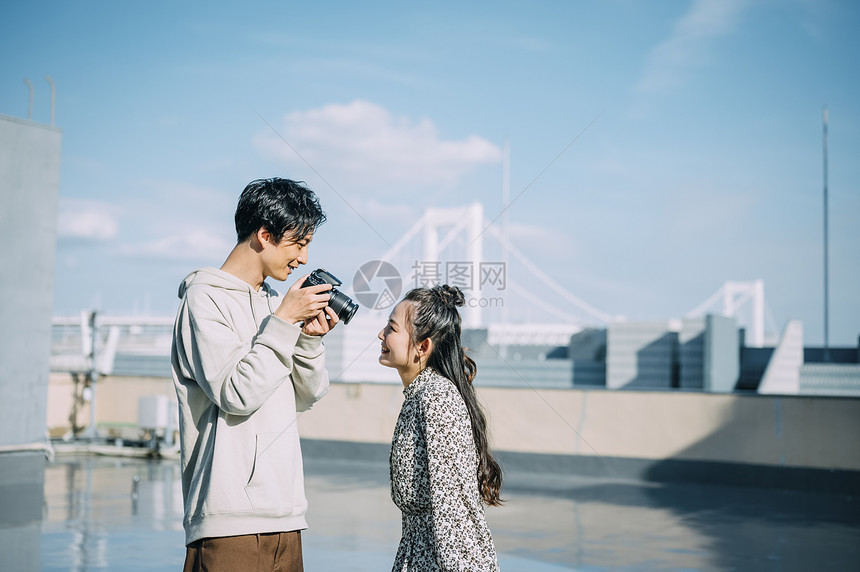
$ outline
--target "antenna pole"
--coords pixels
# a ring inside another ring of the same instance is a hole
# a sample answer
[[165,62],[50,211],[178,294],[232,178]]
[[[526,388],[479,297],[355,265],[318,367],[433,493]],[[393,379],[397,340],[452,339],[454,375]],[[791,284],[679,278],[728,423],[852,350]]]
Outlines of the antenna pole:
[[[510,141],[506,139],[503,146],[502,165],[502,210],[501,229],[504,236],[509,237],[509,214],[510,192]],[[504,271],[506,276],[508,271],[507,266],[509,257],[507,248],[505,243],[501,243],[501,261],[505,267]],[[501,310],[502,323],[507,323],[507,308],[503,306]]]
[[[505,139],[503,147],[502,162],[502,193],[501,202],[502,212],[501,227],[503,235],[509,237],[509,214],[508,210],[510,201],[510,143],[509,139]],[[500,244],[501,248],[500,252],[503,271],[505,274],[505,281],[507,281],[509,274],[508,264],[509,260],[508,251],[506,243],[502,241]],[[500,311],[500,320],[502,324],[508,324],[508,310],[506,300],[504,300]],[[500,357],[504,359],[507,357],[507,351],[506,336],[503,334],[499,349]]]
[[28,120],[32,120],[33,116],[34,96],[34,88],[32,84],[28,78],[24,78],[24,82],[27,86],[29,90]]
[[829,278],[828,217],[828,144],[827,140],[828,134],[828,109],[825,105],[823,108],[823,131],[822,135],[823,141],[823,228],[824,234],[823,238],[824,254],[824,334],[824,354],[823,358],[825,362],[830,362],[829,341]]
[[51,91],[51,97],[50,120],[50,125],[55,126],[55,116],[56,94],[56,88],[53,80],[50,76],[46,74],[44,79],[49,83]]

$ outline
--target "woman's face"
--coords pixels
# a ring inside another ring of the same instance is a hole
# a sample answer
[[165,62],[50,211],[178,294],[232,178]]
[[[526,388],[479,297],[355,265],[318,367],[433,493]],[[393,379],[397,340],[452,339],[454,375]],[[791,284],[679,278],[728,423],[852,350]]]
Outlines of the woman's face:
[[412,342],[408,322],[407,310],[411,302],[401,301],[390,314],[388,322],[384,328],[379,332],[378,337],[381,341],[381,351],[378,359],[380,364],[397,369],[405,383],[412,380],[420,371],[420,366],[417,349]]

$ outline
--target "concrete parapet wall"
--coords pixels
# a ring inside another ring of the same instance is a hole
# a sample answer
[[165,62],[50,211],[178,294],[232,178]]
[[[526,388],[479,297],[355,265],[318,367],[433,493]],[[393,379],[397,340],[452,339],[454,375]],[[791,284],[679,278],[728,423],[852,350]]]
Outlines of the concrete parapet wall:
[[[479,388],[479,396],[489,419],[494,450],[547,455],[569,455],[654,460],[697,461],[855,471],[860,469],[860,399],[805,396],[769,396],[649,391],[567,390],[504,388]],[[400,385],[365,383],[334,383],[328,395],[311,410],[299,415],[300,433],[304,439],[377,444],[389,443],[403,398]],[[172,382],[163,378],[107,378],[98,384],[97,423],[102,424],[135,424],[138,400],[141,396],[163,394],[175,399]],[[49,427],[55,435],[60,427],[67,427],[71,401],[71,386],[66,375],[53,374],[49,402]],[[78,420],[88,420],[88,413],[81,413]]]
[[[493,448],[503,451],[526,453],[596,456],[655,460],[666,459],[849,470],[860,469],[860,400],[807,397],[786,397],[695,393],[587,390],[541,390],[498,388],[479,388],[479,396],[490,422]],[[389,442],[403,396],[400,386],[367,384],[333,384],[329,396],[299,418],[301,436],[311,439],[379,443]]]

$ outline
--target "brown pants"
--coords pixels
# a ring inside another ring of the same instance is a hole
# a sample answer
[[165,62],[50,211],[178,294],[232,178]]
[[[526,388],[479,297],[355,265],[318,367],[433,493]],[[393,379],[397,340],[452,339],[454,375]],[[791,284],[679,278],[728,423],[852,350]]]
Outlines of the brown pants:
[[188,545],[183,572],[303,572],[303,566],[300,531],[261,534],[201,539]]

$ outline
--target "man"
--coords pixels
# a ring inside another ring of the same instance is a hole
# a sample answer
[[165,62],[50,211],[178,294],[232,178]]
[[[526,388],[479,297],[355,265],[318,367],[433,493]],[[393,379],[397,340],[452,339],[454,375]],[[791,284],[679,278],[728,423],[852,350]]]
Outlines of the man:
[[315,229],[326,219],[313,192],[302,184],[278,178],[252,181],[241,194],[235,216],[237,243],[220,269],[204,268],[188,275],[178,289],[181,300],[175,324],[171,359],[173,376],[179,403],[182,481],[187,552],[185,571],[303,570],[300,531],[307,528],[302,461],[295,412],[307,410],[328,391],[329,382],[321,339],[339,320],[328,305],[330,284],[301,288],[304,276],[281,298],[265,281],[267,277],[283,281],[306,260]]

